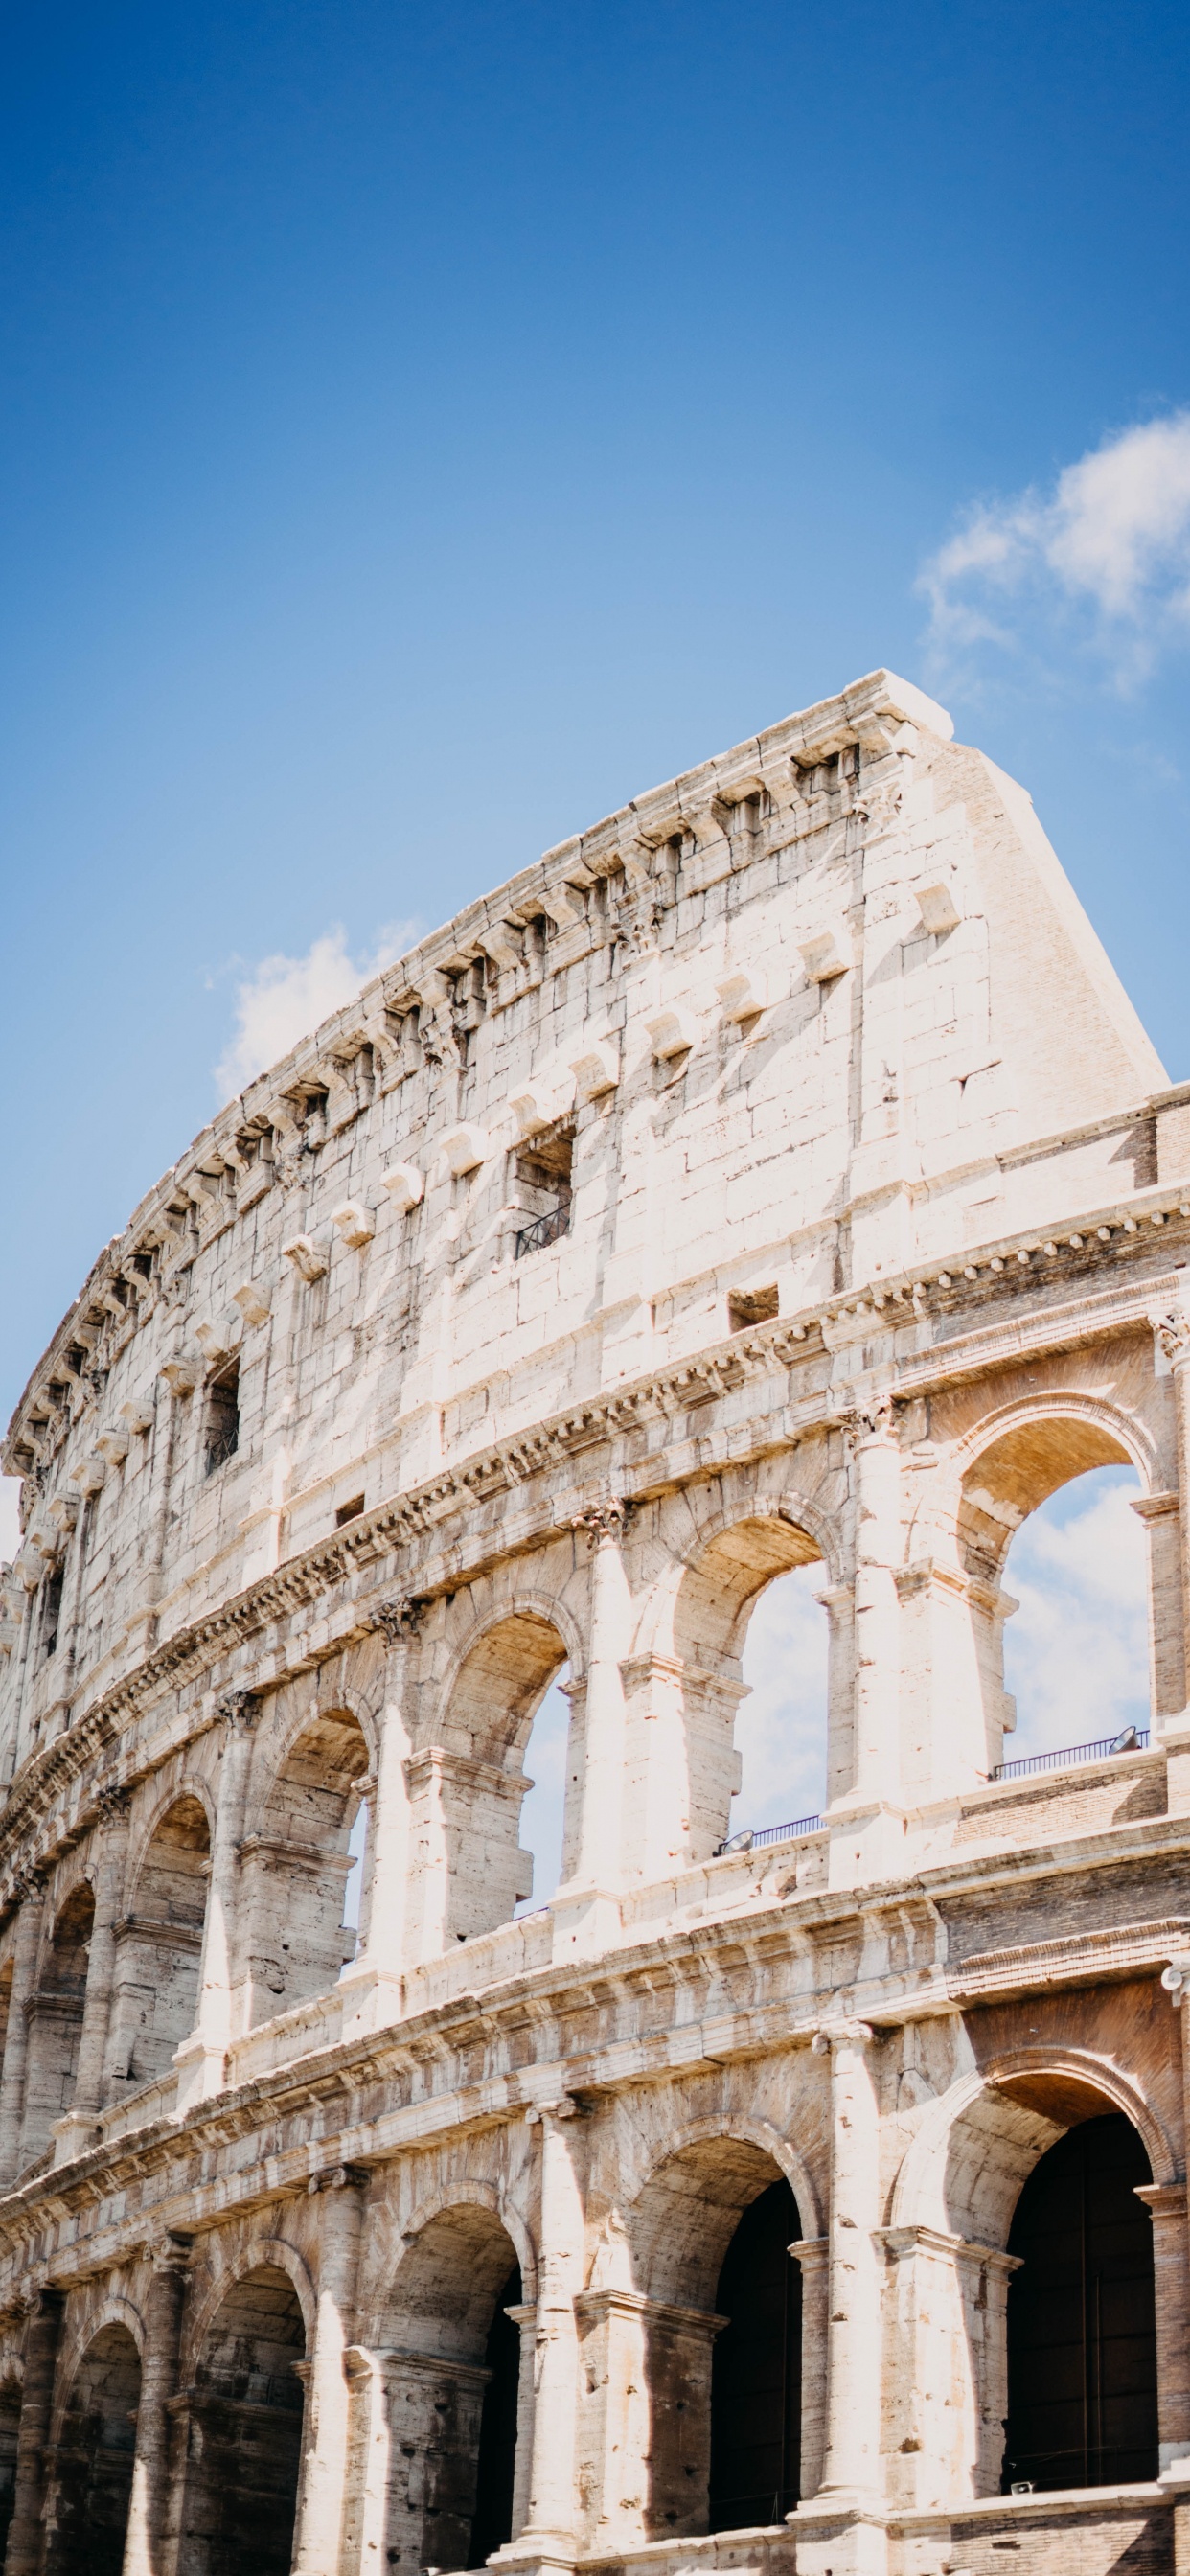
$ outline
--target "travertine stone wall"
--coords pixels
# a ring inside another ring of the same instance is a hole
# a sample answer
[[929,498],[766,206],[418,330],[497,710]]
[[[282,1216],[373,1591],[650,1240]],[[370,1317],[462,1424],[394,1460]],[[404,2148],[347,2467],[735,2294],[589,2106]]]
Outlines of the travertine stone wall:
[[[24,1481],[24,1526],[0,1639],[0,2506],[9,2570],[71,2567],[80,2529],[122,2529],[129,2576],[351,2576],[467,2563],[496,2306],[520,2335],[510,2564],[784,2567],[802,2576],[942,2576],[1016,2545],[1048,2576],[1183,2566],[1190,2495],[1190,2304],[1183,2007],[1160,1977],[1189,1951],[1190,1092],[1170,1088],[1019,787],[951,738],[945,712],[883,672],[609,817],[450,923],[224,1110],[109,1245],[28,1385],[5,1454]],[[1012,2212],[1036,2161],[1079,2120],[1122,2111],[1144,2142],[1155,2259],[1160,2479],[1044,2499],[1000,2497]],[[1107,1462],[1134,1467],[1151,1571],[1149,1739],[1018,1780],[1003,1675],[1006,1554],[1019,1523],[1068,1478]],[[802,2307],[801,2502],[788,2528],[708,2534],[711,2390],[720,2267],[744,2210],[781,2176],[796,2202]],[[770,1581],[812,1562],[831,1635],[824,1816],[781,1842],[729,1849],[747,1622]],[[571,1706],[562,1886],[537,1910],[520,1820],[533,1715],[565,1667]],[[361,1809],[368,1825],[359,1939],[342,1914]]]

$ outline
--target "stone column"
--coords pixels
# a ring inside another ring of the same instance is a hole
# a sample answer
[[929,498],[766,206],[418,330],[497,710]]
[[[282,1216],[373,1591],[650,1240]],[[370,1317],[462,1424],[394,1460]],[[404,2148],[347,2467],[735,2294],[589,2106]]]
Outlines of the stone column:
[[1181,1539],[1180,1556],[1183,1678],[1190,1677],[1190,1317],[1180,1308],[1153,1319],[1157,1342],[1171,1369],[1175,1395],[1179,1516]]
[[874,2033],[863,2022],[847,2021],[820,2030],[813,2041],[814,2052],[829,2053],[831,2064],[831,2184],[825,2460],[819,2498],[860,2506],[871,2501],[878,2490],[880,2462],[881,2344],[881,2258],[875,2234],[880,2225],[878,2109],[868,2054]]
[[260,1701],[246,1690],[228,1692],[219,1704],[224,1734],[205,1923],[196,2028],[176,2051],[179,2113],[220,2090],[224,2084],[226,2055],[231,2038],[231,1996],[240,1872],[240,1851],[252,1734]]
[[15,2471],[14,2507],[4,2564],[5,2576],[37,2576],[41,2565],[44,2507],[46,2499],[48,2441],[52,2411],[55,2374],[64,2302],[59,2293],[47,2288],[32,2296],[23,2339],[23,2378]]
[[365,1956],[375,1972],[393,1975],[402,1968],[409,1851],[409,1800],[405,1766],[411,1750],[409,1700],[413,1649],[425,1611],[422,1603],[410,1600],[383,1606],[375,1615],[387,1642],[386,1677],[377,1766],[370,1903]]
[[136,2422],[136,2443],[122,2576],[161,2576],[167,2532],[169,2497],[170,2404],[177,2392],[179,2350],[187,2268],[192,2239],[171,2231],[154,2255],[152,2277],[145,2304],[140,2402]]
[[844,1886],[895,1873],[903,1855],[900,1742],[900,1605],[896,1580],[903,1553],[900,1456],[890,1398],[884,1398],[861,1418],[852,1440],[856,1496],[856,1557],[854,1591],[854,1728],[851,1790],[832,1804],[831,1884]]
[[127,1858],[130,1797],[126,1790],[107,1790],[98,1795],[103,1823],[94,1881],[95,1908],[88,1961],[86,1991],[71,2117],[89,2123],[102,2106],[104,2065],[113,1993],[116,1951],[115,1928],[122,1912]]
[[411,1599],[381,1603],[372,1614],[372,1625],[384,1635],[387,1651],[374,1796],[370,1820],[369,1888],[366,1921],[361,1910],[362,1938],[356,1959],[344,1971],[340,1984],[344,1999],[345,2033],[391,2018],[407,1956],[410,1843],[410,1797],[407,1767],[411,1751],[410,1704],[412,1655],[424,1614],[424,1603]]
[[318,2286],[313,2345],[309,2356],[303,2427],[303,2450],[292,2566],[295,2576],[338,2576],[347,2483],[349,2387],[344,2358],[351,2344],[366,2173],[342,2165],[309,2185],[320,2197]]
[[572,2565],[576,2546],[575,2452],[578,2367],[578,2340],[575,2300],[582,2283],[584,2225],[582,2202],[568,2127],[577,2109],[572,2100],[567,2096],[529,2110],[528,2123],[541,2126],[542,2147],[539,2290],[534,2357],[533,2437],[527,2520],[510,2553],[529,2561]]
[[29,2007],[34,1989],[43,1922],[45,1896],[44,1883],[35,1872],[26,1878],[15,1935],[13,1976],[2,2072],[0,2076],[0,2190],[12,2183],[19,2169],[29,2035]]
[[797,2241],[788,2247],[789,2256],[798,2263],[802,2281],[802,2322],[800,2428],[800,2497],[810,2500],[817,2495],[822,2479],[826,2429],[826,2396],[828,2336],[829,2238]]
[[617,1892],[624,1882],[624,1798],[627,1722],[621,1666],[631,1643],[631,1602],[619,1545],[626,1509],[617,1499],[583,1512],[573,1527],[587,1532],[593,1555],[584,1711],[585,1717],[578,1855],[574,1877],[561,1888],[554,1902],[555,1945],[560,1951],[581,1954],[603,1948],[619,1926]]
[[534,2362],[537,2311],[534,2305],[521,2303],[506,2308],[504,2312],[517,2327],[520,2338],[518,2380],[516,2447],[510,2537],[515,2542],[528,2519],[531,2476],[534,2403]]
[[1156,2351],[1157,2355],[1159,2466],[1162,2472],[1174,2463],[1190,2464],[1190,2263],[1188,2259],[1186,2185],[1137,2186],[1137,2195],[1148,2207],[1153,2224]]

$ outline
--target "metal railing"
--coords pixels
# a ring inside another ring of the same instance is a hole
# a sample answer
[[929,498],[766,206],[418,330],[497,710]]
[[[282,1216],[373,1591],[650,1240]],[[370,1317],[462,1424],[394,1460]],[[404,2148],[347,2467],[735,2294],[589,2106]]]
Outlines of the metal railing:
[[778,1843],[802,1838],[821,1830],[822,1816],[815,1814],[763,1829],[745,1829],[729,1836],[714,1848],[713,1857],[746,1852]]
[[519,1259],[528,1253],[551,1244],[569,1231],[571,1216],[570,1200],[566,1200],[517,1232],[514,1239],[514,1258]]
[[1150,1729],[1127,1726],[1111,1739],[1104,1739],[1000,1764],[989,1773],[989,1781],[996,1782],[1077,1765],[1148,1747],[1150,1739]]

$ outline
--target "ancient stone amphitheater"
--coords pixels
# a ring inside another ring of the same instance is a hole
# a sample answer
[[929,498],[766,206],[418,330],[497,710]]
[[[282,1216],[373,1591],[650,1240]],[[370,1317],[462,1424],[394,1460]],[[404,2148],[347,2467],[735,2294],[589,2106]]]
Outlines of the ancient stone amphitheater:
[[[1190,2360],[1183,1993],[1190,1990],[1190,1414],[1190,1088],[1172,1091],[1021,790],[912,687],[881,671],[599,822],[439,931],[226,1108],[103,1251],[16,1409],[5,1460],[24,1480],[24,1539],[6,1578],[0,1729],[0,2499],[8,2576],[355,2576],[500,2567],[810,2576],[1153,2575],[1190,2568]],[[1110,1461],[1134,1467],[1151,1571],[1150,1728],[1014,1766],[1002,1664],[1005,1554],[1020,1522],[1066,1480]],[[766,1585],[814,1560],[831,1635],[823,1813],[759,1836],[732,1809],[744,1636]],[[569,1669],[563,1878],[539,1907],[518,1827],[534,1711]],[[361,1808],[368,1820],[359,1934],[343,1925]]]

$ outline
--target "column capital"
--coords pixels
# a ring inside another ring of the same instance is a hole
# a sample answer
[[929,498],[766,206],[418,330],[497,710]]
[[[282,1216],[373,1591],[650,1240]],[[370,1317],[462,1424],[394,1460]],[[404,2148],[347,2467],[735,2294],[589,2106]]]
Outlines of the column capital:
[[132,1803],[132,1791],[128,1787],[113,1784],[97,1788],[96,1803],[100,1817],[106,1826],[116,1825],[126,1820],[130,1812]]
[[361,2192],[369,2187],[371,2176],[366,2168],[341,2163],[309,2178],[306,2192],[311,2196],[326,2191],[356,2190]]
[[390,1648],[409,1642],[420,1633],[430,1604],[428,1596],[396,1595],[374,1605],[366,1615],[366,1625],[369,1630],[382,1634]]
[[900,1410],[906,1400],[890,1389],[873,1392],[856,1405],[843,1412],[839,1419],[839,1428],[859,1447],[877,1443],[899,1445],[897,1439]]
[[1161,1353],[1172,1369],[1176,1370],[1190,1360],[1190,1317],[1179,1308],[1154,1310],[1149,1314],[1149,1321]]
[[618,1539],[628,1527],[636,1507],[630,1500],[613,1495],[585,1506],[571,1518],[571,1526],[575,1533],[586,1533],[592,1550],[604,1541]]
[[195,2241],[194,2235],[181,2231],[167,2230],[163,2237],[155,2241],[146,2249],[154,2275],[159,2277],[183,2272],[189,2267]]
[[544,2131],[548,2124],[566,2121],[583,2116],[583,2107],[574,2096],[568,2093],[563,2093],[547,2101],[530,2105],[525,2112],[525,2121],[528,2126],[542,2125]]
[[234,1688],[222,1694],[215,1702],[215,1716],[237,1732],[248,1731],[254,1726],[261,1707],[260,1695],[246,1688]]
[[1183,1953],[1174,1955],[1162,1973],[1160,1982],[1163,1989],[1168,1992],[1175,2009],[1180,2007],[1190,1999],[1190,1955]]
[[874,2042],[876,2034],[871,2026],[858,2019],[841,2019],[834,2022],[821,2024],[814,2034],[811,2044],[812,2053],[827,2054],[845,2046],[865,2048]]

